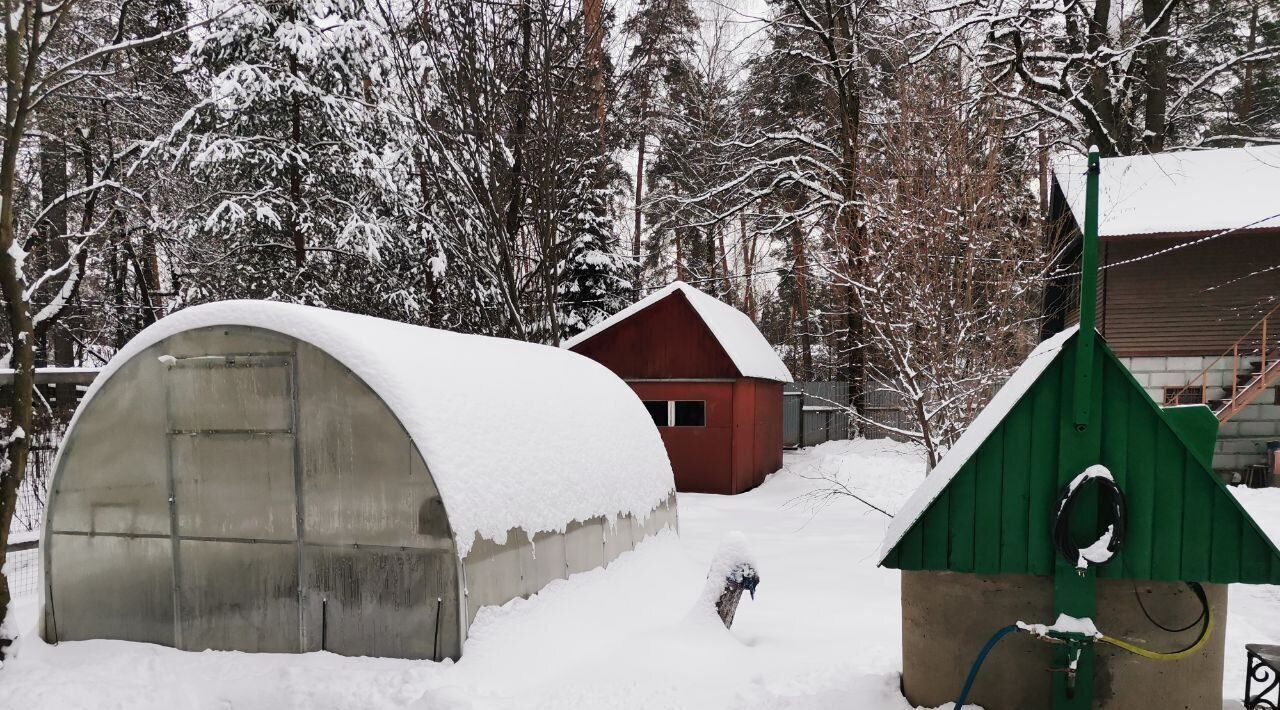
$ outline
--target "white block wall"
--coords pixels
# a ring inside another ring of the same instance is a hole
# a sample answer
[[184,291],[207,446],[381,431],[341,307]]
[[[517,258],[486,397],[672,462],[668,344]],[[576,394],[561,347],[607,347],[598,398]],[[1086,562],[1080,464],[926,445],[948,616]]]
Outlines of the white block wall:
[[[1223,472],[1239,471],[1252,464],[1265,464],[1266,442],[1280,440],[1280,405],[1276,404],[1276,394],[1274,388],[1264,392],[1220,428],[1214,463],[1214,469]],[[1215,358],[1209,357],[1135,357],[1120,359],[1157,403],[1162,403],[1164,387],[1180,387],[1187,384]],[[1230,386],[1232,375],[1231,363],[1223,361],[1210,373],[1206,398],[1212,399],[1221,397]]]

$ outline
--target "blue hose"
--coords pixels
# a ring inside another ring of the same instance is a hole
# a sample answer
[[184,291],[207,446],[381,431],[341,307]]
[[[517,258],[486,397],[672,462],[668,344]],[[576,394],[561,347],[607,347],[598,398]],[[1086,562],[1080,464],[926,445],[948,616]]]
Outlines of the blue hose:
[[1012,624],[998,630],[985,644],[975,659],[974,663],[969,672],[962,690],[955,704],[955,710],[960,710],[964,705],[982,664],[989,653],[1003,637],[1018,630],[1017,626]]

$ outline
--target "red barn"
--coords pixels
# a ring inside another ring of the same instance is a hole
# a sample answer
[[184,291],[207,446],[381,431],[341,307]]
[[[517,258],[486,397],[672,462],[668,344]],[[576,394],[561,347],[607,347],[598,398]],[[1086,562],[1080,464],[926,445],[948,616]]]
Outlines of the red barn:
[[650,411],[666,446],[679,491],[733,494],[751,489],[782,465],[783,440],[782,421],[783,383],[792,381],[791,374],[751,320],[742,312],[682,282],[675,282],[565,342],[563,346],[599,362],[628,382]]

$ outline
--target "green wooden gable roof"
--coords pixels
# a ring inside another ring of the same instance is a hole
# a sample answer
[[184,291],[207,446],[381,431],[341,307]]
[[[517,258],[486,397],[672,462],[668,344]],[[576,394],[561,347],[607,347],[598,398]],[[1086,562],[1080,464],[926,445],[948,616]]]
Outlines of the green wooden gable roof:
[[[1059,492],[1059,468],[1071,418],[1071,389],[1077,339],[1073,328],[1042,344],[1001,390],[891,522],[881,553],[881,565],[889,568],[977,573],[1053,575],[1055,553],[1050,541],[1051,507]],[[1097,570],[1098,577],[1224,583],[1280,584],[1280,552],[1212,472],[1211,462],[1218,422],[1205,406],[1160,409],[1099,337],[1094,353],[1101,406],[1094,408],[1092,425],[1101,427],[1101,463],[1111,471],[1128,502],[1128,529],[1121,552]]]

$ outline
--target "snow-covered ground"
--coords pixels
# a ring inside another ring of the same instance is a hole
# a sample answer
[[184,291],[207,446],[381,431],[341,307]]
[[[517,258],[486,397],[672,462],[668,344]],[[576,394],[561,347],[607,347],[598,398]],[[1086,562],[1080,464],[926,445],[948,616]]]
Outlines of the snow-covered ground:
[[[150,645],[105,641],[65,643],[53,648],[27,633],[16,658],[0,671],[0,708],[67,710],[82,708],[264,710],[557,708],[825,709],[908,710],[895,675],[900,667],[898,573],[873,565],[888,518],[843,495],[819,506],[814,494],[827,486],[816,478],[836,476],[874,505],[895,511],[923,478],[919,457],[908,446],[882,441],[834,442],[786,456],[786,468],[753,492],[738,496],[680,495],[680,537],[667,533],[622,556],[612,566],[554,583],[533,598],[482,611],[471,632],[464,659],[456,664],[339,657],[331,654],[265,655],[217,652],[185,653]],[[703,588],[708,564],[726,533],[745,532],[762,580],[755,599],[743,598],[732,632],[726,632],[711,615],[689,613]],[[1243,643],[1280,641],[1280,587],[1233,587],[1230,606],[1226,695],[1237,698],[1243,686]],[[1280,538],[1280,490],[1239,492],[1240,498],[1274,538]],[[35,604],[26,600],[18,607],[24,628],[34,629]]]

